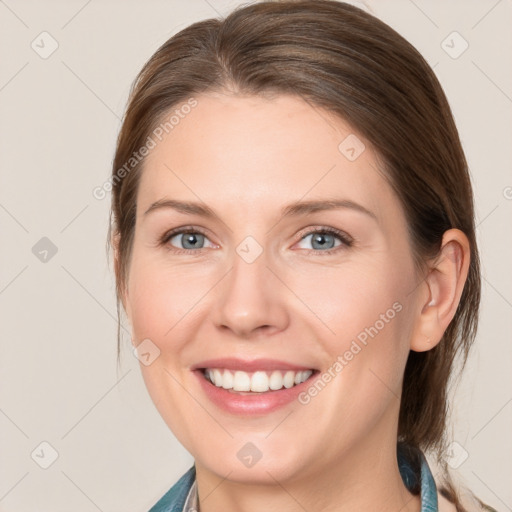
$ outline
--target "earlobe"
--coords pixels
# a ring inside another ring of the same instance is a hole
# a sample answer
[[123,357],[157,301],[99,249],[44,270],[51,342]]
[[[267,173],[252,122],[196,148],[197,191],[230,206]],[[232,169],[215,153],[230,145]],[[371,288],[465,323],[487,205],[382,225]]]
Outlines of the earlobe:
[[418,296],[420,301],[419,306],[419,311],[414,332],[411,341],[411,350],[419,352],[429,350],[440,342],[445,331],[455,314],[457,309],[468,274],[470,258],[470,249],[469,242],[465,234],[457,229],[450,229],[444,233],[439,254],[430,265],[428,273],[421,287],[421,292]]

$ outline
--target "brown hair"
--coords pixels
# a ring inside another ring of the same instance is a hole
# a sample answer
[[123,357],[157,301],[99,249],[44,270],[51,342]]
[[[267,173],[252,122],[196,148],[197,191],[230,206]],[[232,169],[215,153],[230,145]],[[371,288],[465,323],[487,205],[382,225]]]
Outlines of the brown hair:
[[461,229],[469,239],[471,254],[469,273],[456,314],[438,345],[426,352],[411,352],[406,365],[399,418],[398,439],[412,447],[437,451],[439,462],[446,447],[445,431],[447,420],[448,386],[458,356],[463,367],[475,335],[480,297],[480,271],[475,235],[473,197],[467,165],[449,105],[436,76],[416,49],[389,26],[362,10],[340,2],[327,0],[266,2],[239,7],[223,20],[211,19],[195,23],[176,34],[161,46],[145,65],[134,83],[118,140],[112,171],[113,186],[110,236],[119,244],[115,264],[118,305],[126,285],[135,226],[136,196],[144,161],[136,162],[128,172],[120,172],[173,107],[207,90],[228,90],[245,94],[289,94],[297,96],[344,119],[372,144],[381,160],[386,176],[401,202],[407,218],[412,250],[419,269],[425,269],[425,262],[438,253],[443,233],[450,228]]

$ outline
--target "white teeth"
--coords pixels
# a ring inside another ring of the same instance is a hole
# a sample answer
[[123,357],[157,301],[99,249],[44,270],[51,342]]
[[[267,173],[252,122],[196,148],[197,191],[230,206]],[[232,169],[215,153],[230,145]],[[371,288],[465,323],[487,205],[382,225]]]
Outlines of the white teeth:
[[222,383],[222,387],[225,389],[232,389],[233,387],[234,378],[232,373],[228,370],[224,370]]
[[254,392],[263,392],[268,391],[269,387],[269,378],[266,373],[267,372],[261,371],[257,371],[252,375],[251,380],[251,385],[250,389]]
[[291,388],[294,384],[295,376],[295,372],[291,371],[287,371],[285,374],[283,381],[285,388]]
[[249,375],[245,372],[239,371],[234,372],[233,387],[234,391],[250,391],[251,385],[251,379]]
[[283,388],[290,388],[307,380],[313,374],[312,370],[300,371],[296,372],[292,371],[281,371],[277,370],[272,372],[261,371],[257,371],[251,374],[243,371],[232,371],[225,369],[215,369],[205,369],[205,377],[217,387],[221,387],[228,390],[244,392],[266,392],[270,390],[279,390]]
[[221,387],[223,382],[223,376],[220,370],[216,369],[214,369],[213,372],[213,376],[214,382],[216,386]]
[[281,372],[277,371],[273,371],[271,375],[269,381],[269,388],[272,390],[278,390],[282,388],[283,386],[283,378]]

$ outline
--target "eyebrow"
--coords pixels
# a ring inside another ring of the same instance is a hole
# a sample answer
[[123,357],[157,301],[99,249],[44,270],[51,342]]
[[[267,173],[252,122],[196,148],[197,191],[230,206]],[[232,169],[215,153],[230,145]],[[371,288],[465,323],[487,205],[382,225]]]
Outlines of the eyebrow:
[[[357,211],[377,220],[377,216],[371,211],[365,207],[353,201],[344,199],[327,199],[321,200],[297,201],[282,208],[281,213],[281,217],[294,217],[322,211],[338,209],[351,209]],[[208,218],[213,218],[217,217],[214,211],[206,205],[197,202],[185,201],[180,201],[172,199],[161,199],[151,204],[149,208],[143,213],[146,215],[153,211],[161,209],[173,209],[182,213],[196,215]]]
[[344,199],[326,199],[322,200],[298,201],[287,206],[281,212],[283,217],[290,216],[296,216],[309,214],[321,211],[337,209],[352,209],[371,217],[375,220],[377,220],[377,216],[371,211],[365,207],[353,201]]

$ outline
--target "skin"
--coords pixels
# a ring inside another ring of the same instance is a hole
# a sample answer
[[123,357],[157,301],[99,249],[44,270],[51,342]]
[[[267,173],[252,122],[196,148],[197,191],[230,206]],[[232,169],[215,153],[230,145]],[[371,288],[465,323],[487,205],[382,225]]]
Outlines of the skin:
[[[134,346],[148,337],[161,353],[150,365],[140,367],[151,398],[170,429],[195,459],[201,511],[332,511],[367,510],[419,512],[420,500],[409,493],[401,480],[396,459],[396,437],[402,379],[409,350],[428,350],[437,344],[455,312],[467,274],[470,253],[466,236],[456,229],[445,232],[441,252],[422,275],[415,267],[402,206],[378,168],[377,157],[369,142],[358,136],[366,148],[355,161],[349,161],[337,147],[350,134],[358,134],[345,122],[293,96],[259,97],[220,92],[195,96],[199,103],[146,158],[138,192],[135,238],[123,304],[132,327]],[[209,401],[189,368],[202,360],[219,357],[272,358],[326,371],[365,328],[371,326],[397,302],[403,307],[306,406],[295,401],[271,413],[254,417],[229,414]],[[365,206],[376,218],[350,207],[323,211],[284,218],[280,210],[291,202],[340,198]],[[154,202],[163,199],[195,201],[208,205],[217,215],[210,219],[164,207],[144,214]],[[202,248],[181,252],[185,237],[177,236],[161,245],[165,232],[190,225],[207,234]],[[325,227],[340,229],[354,240],[351,246],[329,237],[331,254],[313,244],[312,229]],[[248,235],[254,238],[264,252],[249,264],[235,250]],[[247,469],[236,454],[248,441],[256,444],[263,458]]]

